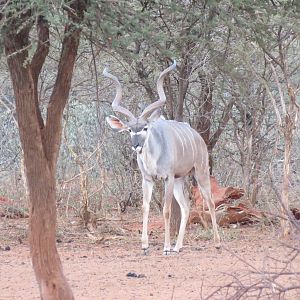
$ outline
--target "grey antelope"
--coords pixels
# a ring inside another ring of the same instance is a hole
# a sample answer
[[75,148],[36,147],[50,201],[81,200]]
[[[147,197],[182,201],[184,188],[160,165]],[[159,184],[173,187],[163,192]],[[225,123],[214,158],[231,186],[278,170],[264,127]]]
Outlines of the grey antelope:
[[177,66],[175,60],[174,63],[162,72],[159,77],[157,83],[157,87],[159,99],[145,108],[139,117],[135,117],[129,110],[119,105],[122,99],[122,89],[119,80],[104,68],[103,75],[113,80],[116,85],[116,95],[112,103],[112,109],[116,112],[120,113],[128,117],[129,121],[125,122],[114,116],[109,116],[106,119],[112,129],[118,132],[127,131],[131,134],[132,149],[137,152],[137,160],[142,176],[143,202],[143,215],[142,248],[146,252],[149,246],[147,228],[149,209],[153,187],[153,177],[163,178],[165,182],[165,190],[163,212],[165,227],[165,231],[164,254],[170,254],[171,250],[170,235],[170,219],[171,205],[173,193],[180,207],[181,213],[181,220],[179,232],[176,245],[172,251],[179,252],[183,245],[184,234],[189,215],[189,203],[184,194],[184,177],[191,172],[193,172],[201,192],[208,205],[211,216],[216,247],[220,247],[220,239],[217,227],[214,204],[212,200],[209,172],[208,155],[206,144],[199,134],[186,123],[170,120],[166,120],[160,116],[160,108],[166,103],[166,97],[163,87],[163,82],[166,75]]

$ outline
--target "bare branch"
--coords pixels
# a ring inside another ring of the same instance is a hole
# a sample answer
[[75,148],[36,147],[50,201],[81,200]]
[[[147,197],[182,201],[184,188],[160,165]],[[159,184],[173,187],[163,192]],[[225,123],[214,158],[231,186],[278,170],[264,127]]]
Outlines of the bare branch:
[[159,97],[159,100],[151,104],[145,108],[141,115],[141,117],[145,118],[151,114],[154,110],[164,105],[166,101],[166,96],[163,87],[163,82],[166,75],[171,71],[176,68],[176,61],[174,60],[173,64],[166,69],[161,73],[157,82],[157,89]]
[[34,81],[37,82],[39,74],[47,56],[48,55],[50,43],[49,38],[49,25],[46,19],[42,16],[38,16],[37,18],[37,22],[38,44],[37,49],[32,59],[31,64],[32,73]]
[[219,125],[217,129],[210,138],[209,143],[209,148],[211,149],[214,147],[218,140],[225,128],[227,124],[230,119],[231,113],[232,108],[235,101],[235,100],[233,97],[232,99],[227,105],[223,111],[222,119],[220,120]]
[[69,21],[65,27],[65,33],[62,45],[61,55],[58,67],[58,71],[54,87],[50,99],[47,111],[47,120],[43,138],[48,143],[45,146],[45,153],[49,161],[56,164],[56,160],[54,156],[58,155],[58,149],[61,137],[60,131],[61,123],[61,118],[65,106],[69,96],[69,94],[75,61],[79,44],[81,29],[77,24],[83,19],[86,6],[86,1],[81,1],[80,0],[72,2],[71,6],[76,12],[76,17],[71,13],[68,14]]
[[279,92],[281,105],[282,106],[283,114],[286,115],[286,106],[284,100],[284,96],[281,88],[281,84],[280,84],[278,75],[276,70],[273,64],[269,59],[268,61],[269,63],[273,72],[277,86]]

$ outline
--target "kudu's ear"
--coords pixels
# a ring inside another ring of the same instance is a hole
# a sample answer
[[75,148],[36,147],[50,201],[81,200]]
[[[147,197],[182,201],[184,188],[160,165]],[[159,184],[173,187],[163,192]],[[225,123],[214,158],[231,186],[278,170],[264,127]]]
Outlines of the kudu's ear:
[[114,116],[110,115],[111,116],[106,117],[106,120],[112,129],[117,132],[121,132],[128,129],[127,125],[122,122],[121,120]]

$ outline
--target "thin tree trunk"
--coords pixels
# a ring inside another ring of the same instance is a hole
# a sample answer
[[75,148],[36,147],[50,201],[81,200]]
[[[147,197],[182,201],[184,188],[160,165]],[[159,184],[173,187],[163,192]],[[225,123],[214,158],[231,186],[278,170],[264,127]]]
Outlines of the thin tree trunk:
[[291,229],[289,219],[289,188],[290,170],[291,156],[292,144],[294,139],[294,135],[298,118],[298,111],[299,109],[296,104],[296,100],[295,95],[291,87],[290,87],[289,91],[290,97],[290,101],[288,109],[284,119],[285,123],[283,128],[285,148],[284,146],[284,155],[283,176],[281,196],[281,210],[283,217],[281,220],[281,225],[283,236],[289,235]]
[[289,206],[289,185],[290,169],[291,151],[292,141],[292,137],[290,136],[286,136],[285,141],[284,156],[283,177],[282,187],[281,198],[281,209],[283,217],[281,220],[281,225],[283,232],[283,236],[285,236],[289,234],[290,229],[289,222],[286,218],[288,216]]
[[196,127],[197,132],[201,135],[205,142],[208,147],[210,141],[211,127],[211,114],[213,107],[213,98],[212,96],[214,84],[209,78],[208,76],[204,74],[205,75],[200,75],[201,89],[201,101],[199,101],[198,121]]
[[284,156],[283,177],[281,197],[281,209],[282,213],[285,218],[281,219],[281,225],[283,236],[289,235],[291,229],[289,217],[289,185],[290,173],[291,153],[296,127],[298,120],[298,116],[300,109],[299,105],[297,104],[295,91],[288,81],[287,82],[288,93],[290,98],[289,106],[284,118],[285,123],[283,128],[285,148],[284,151]]

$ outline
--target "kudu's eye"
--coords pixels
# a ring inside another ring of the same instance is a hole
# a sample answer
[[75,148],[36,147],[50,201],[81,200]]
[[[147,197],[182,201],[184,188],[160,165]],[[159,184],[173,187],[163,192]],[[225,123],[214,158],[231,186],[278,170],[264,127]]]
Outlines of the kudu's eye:
[[144,131],[147,131],[148,129],[147,125],[146,127],[143,128]]
[[128,132],[132,133],[131,132],[133,131],[129,128],[128,127]]

